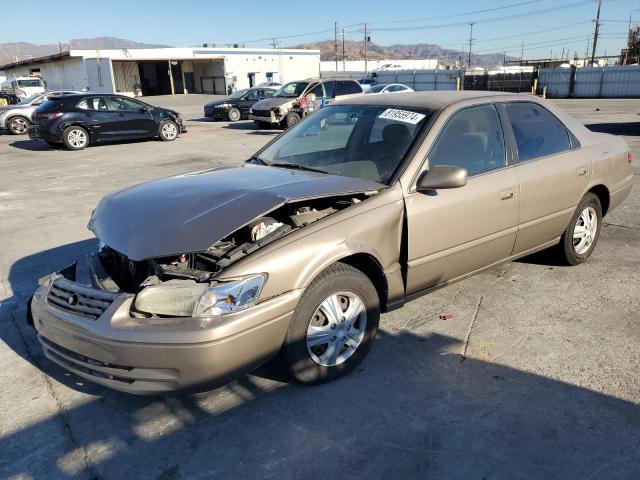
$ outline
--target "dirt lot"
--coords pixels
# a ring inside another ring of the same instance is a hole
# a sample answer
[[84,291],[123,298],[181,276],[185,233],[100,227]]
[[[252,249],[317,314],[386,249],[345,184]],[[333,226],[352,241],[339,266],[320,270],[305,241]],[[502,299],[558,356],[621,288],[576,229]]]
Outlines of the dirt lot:
[[[31,328],[26,325],[24,302],[33,291],[37,278],[69,262],[93,243],[86,226],[91,210],[105,193],[147,180],[206,167],[239,164],[277,132],[255,130],[249,122],[233,125],[200,120],[205,97],[153,98],[150,102],[178,109],[188,121],[189,133],[172,143],[150,141],[93,147],[77,153],[50,149],[43,143],[0,133],[0,458],[0,478],[186,478],[458,478],[462,479],[589,478],[623,479],[640,478],[640,120],[640,100],[577,100],[558,103],[594,129],[623,135],[634,153],[635,188],[624,204],[608,216],[597,248],[588,263],[578,267],[557,267],[541,256],[507,264],[422,298],[382,318],[380,335],[370,355],[357,372],[335,383],[313,388],[287,383],[271,365],[219,389],[198,395],[163,398],[138,398],[105,389],[68,374],[43,358]],[[465,362],[458,357],[475,314]],[[451,320],[440,320],[442,314],[454,315]]]

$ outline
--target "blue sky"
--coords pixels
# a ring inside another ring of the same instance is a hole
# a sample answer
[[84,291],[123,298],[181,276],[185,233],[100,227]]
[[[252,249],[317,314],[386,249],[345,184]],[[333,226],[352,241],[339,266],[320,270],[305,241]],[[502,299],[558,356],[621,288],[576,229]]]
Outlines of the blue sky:
[[[15,22],[3,20],[0,29],[0,42],[25,41],[35,43],[64,42],[73,38],[111,36],[149,43],[159,43],[177,46],[199,45],[206,42],[220,44],[247,42],[247,46],[268,46],[267,37],[306,34],[298,37],[284,38],[280,41],[286,46],[332,38],[334,21],[338,22],[339,28],[346,27],[345,38],[356,40],[362,39],[361,22],[368,22],[373,42],[383,45],[398,43],[433,43],[456,49],[468,48],[469,22],[475,22],[473,51],[478,53],[505,52],[509,55],[520,56],[523,40],[525,58],[549,57],[551,51],[557,56],[564,48],[583,56],[587,46],[587,36],[592,33],[597,6],[595,0],[506,0],[478,1],[468,0],[446,1],[406,0],[397,3],[392,0],[343,1],[258,1],[248,0],[235,2],[174,0],[85,2],[80,6],[65,8],[65,3],[33,0],[20,0],[20,12],[27,12],[24,19]],[[601,15],[603,20],[597,54],[617,54],[626,42],[627,21],[633,9],[633,23],[640,23],[640,2],[636,0],[604,0]]]

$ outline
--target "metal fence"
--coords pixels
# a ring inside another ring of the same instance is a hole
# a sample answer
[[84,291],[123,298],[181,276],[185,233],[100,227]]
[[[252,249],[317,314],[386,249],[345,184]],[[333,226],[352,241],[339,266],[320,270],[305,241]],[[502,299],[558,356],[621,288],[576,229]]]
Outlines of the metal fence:
[[533,72],[503,73],[492,74],[482,73],[473,73],[465,72],[463,84],[465,90],[474,90],[497,91],[516,93],[530,93],[534,74]]
[[[429,91],[456,90],[457,86],[457,80],[460,74],[459,70],[395,70],[393,71],[379,71],[374,74],[377,83],[400,83],[408,86],[417,91]],[[321,78],[327,79],[336,78],[347,78],[357,80],[367,76],[364,71],[348,71],[346,72],[321,72]]]
[[543,90],[546,86],[546,96],[553,98],[564,98],[568,97],[581,98],[640,98],[640,66],[609,66],[605,67],[591,67],[564,69],[539,69],[538,91]]

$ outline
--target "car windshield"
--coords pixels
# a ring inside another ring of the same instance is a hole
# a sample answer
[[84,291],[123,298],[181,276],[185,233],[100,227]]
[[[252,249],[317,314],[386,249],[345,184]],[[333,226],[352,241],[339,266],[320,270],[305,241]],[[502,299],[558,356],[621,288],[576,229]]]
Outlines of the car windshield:
[[309,116],[297,125],[286,131],[256,156],[251,161],[277,167],[294,168],[367,179],[386,184],[390,181],[433,111],[427,109],[365,105],[333,105],[320,110]]
[[248,90],[249,89],[243,89],[235,92],[228,96],[228,99],[238,99],[242,97]]
[[380,84],[378,85],[372,86],[369,91],[369,92],[373,93],[377,93],[382,91],[388,85],[384,84]]
[[284,85],[278,89],[274,95],[276,97],[298,98],[304,91],[309,84],[308,82],[291,82]]
[[33,94],[25,98],[18,102],[18,105],[30,104],[33,101],[42,95],[42,93],[35,93],[37,94]]
[[41,80],[39,79],[31,79],[27,80],[18,80],[16,84],[20,87],[40,87],[41,85]]

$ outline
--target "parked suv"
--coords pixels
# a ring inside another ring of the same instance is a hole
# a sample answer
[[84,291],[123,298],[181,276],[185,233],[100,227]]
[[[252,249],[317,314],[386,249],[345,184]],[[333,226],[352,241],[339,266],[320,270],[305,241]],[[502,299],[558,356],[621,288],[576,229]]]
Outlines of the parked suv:
[[44,93],[36,93],[22,100],[16,104],[4,106],[0,106],[0,129],[8,129],[10,133],[15,135],[26,134],[30,123],[32,123],[32,117],[37,107],[41,105],[52,96],[62,96],[72,94],[77,94],[82,92],[68,91],[52,91]]
[[306,80],[290,82],[284,85],[270,98],[256,103],[251,109],[249,118],[262,128],[274,125],[284,128],[288,128],[297,123],[306,115],[339,98],[348,98],[363,94],[363,87],[356,80],[333,80],[308,79]]
[[224,99],[218,101],[207,103],[204,108],[204,116],[216,120],[227,120],[233,122],[248,118],[250,108],[257,102],[266,98],[272,97],[278,88],[268,87],[259,87],[240,90],[233,93]]
[[181,133],[186,133],[180,114],[172,110],[152,106],[143,102],[124,96],[104,94],[80,94],[52,97],[39,107],[34,114],[33,119],[35,125],[30,126],[28,131],[30,138],[43,140],[51,144],[63,143],[69,150],[80,150],[93,143],[113,140],[134,139],[157,137],[165,141],[172,141]]

